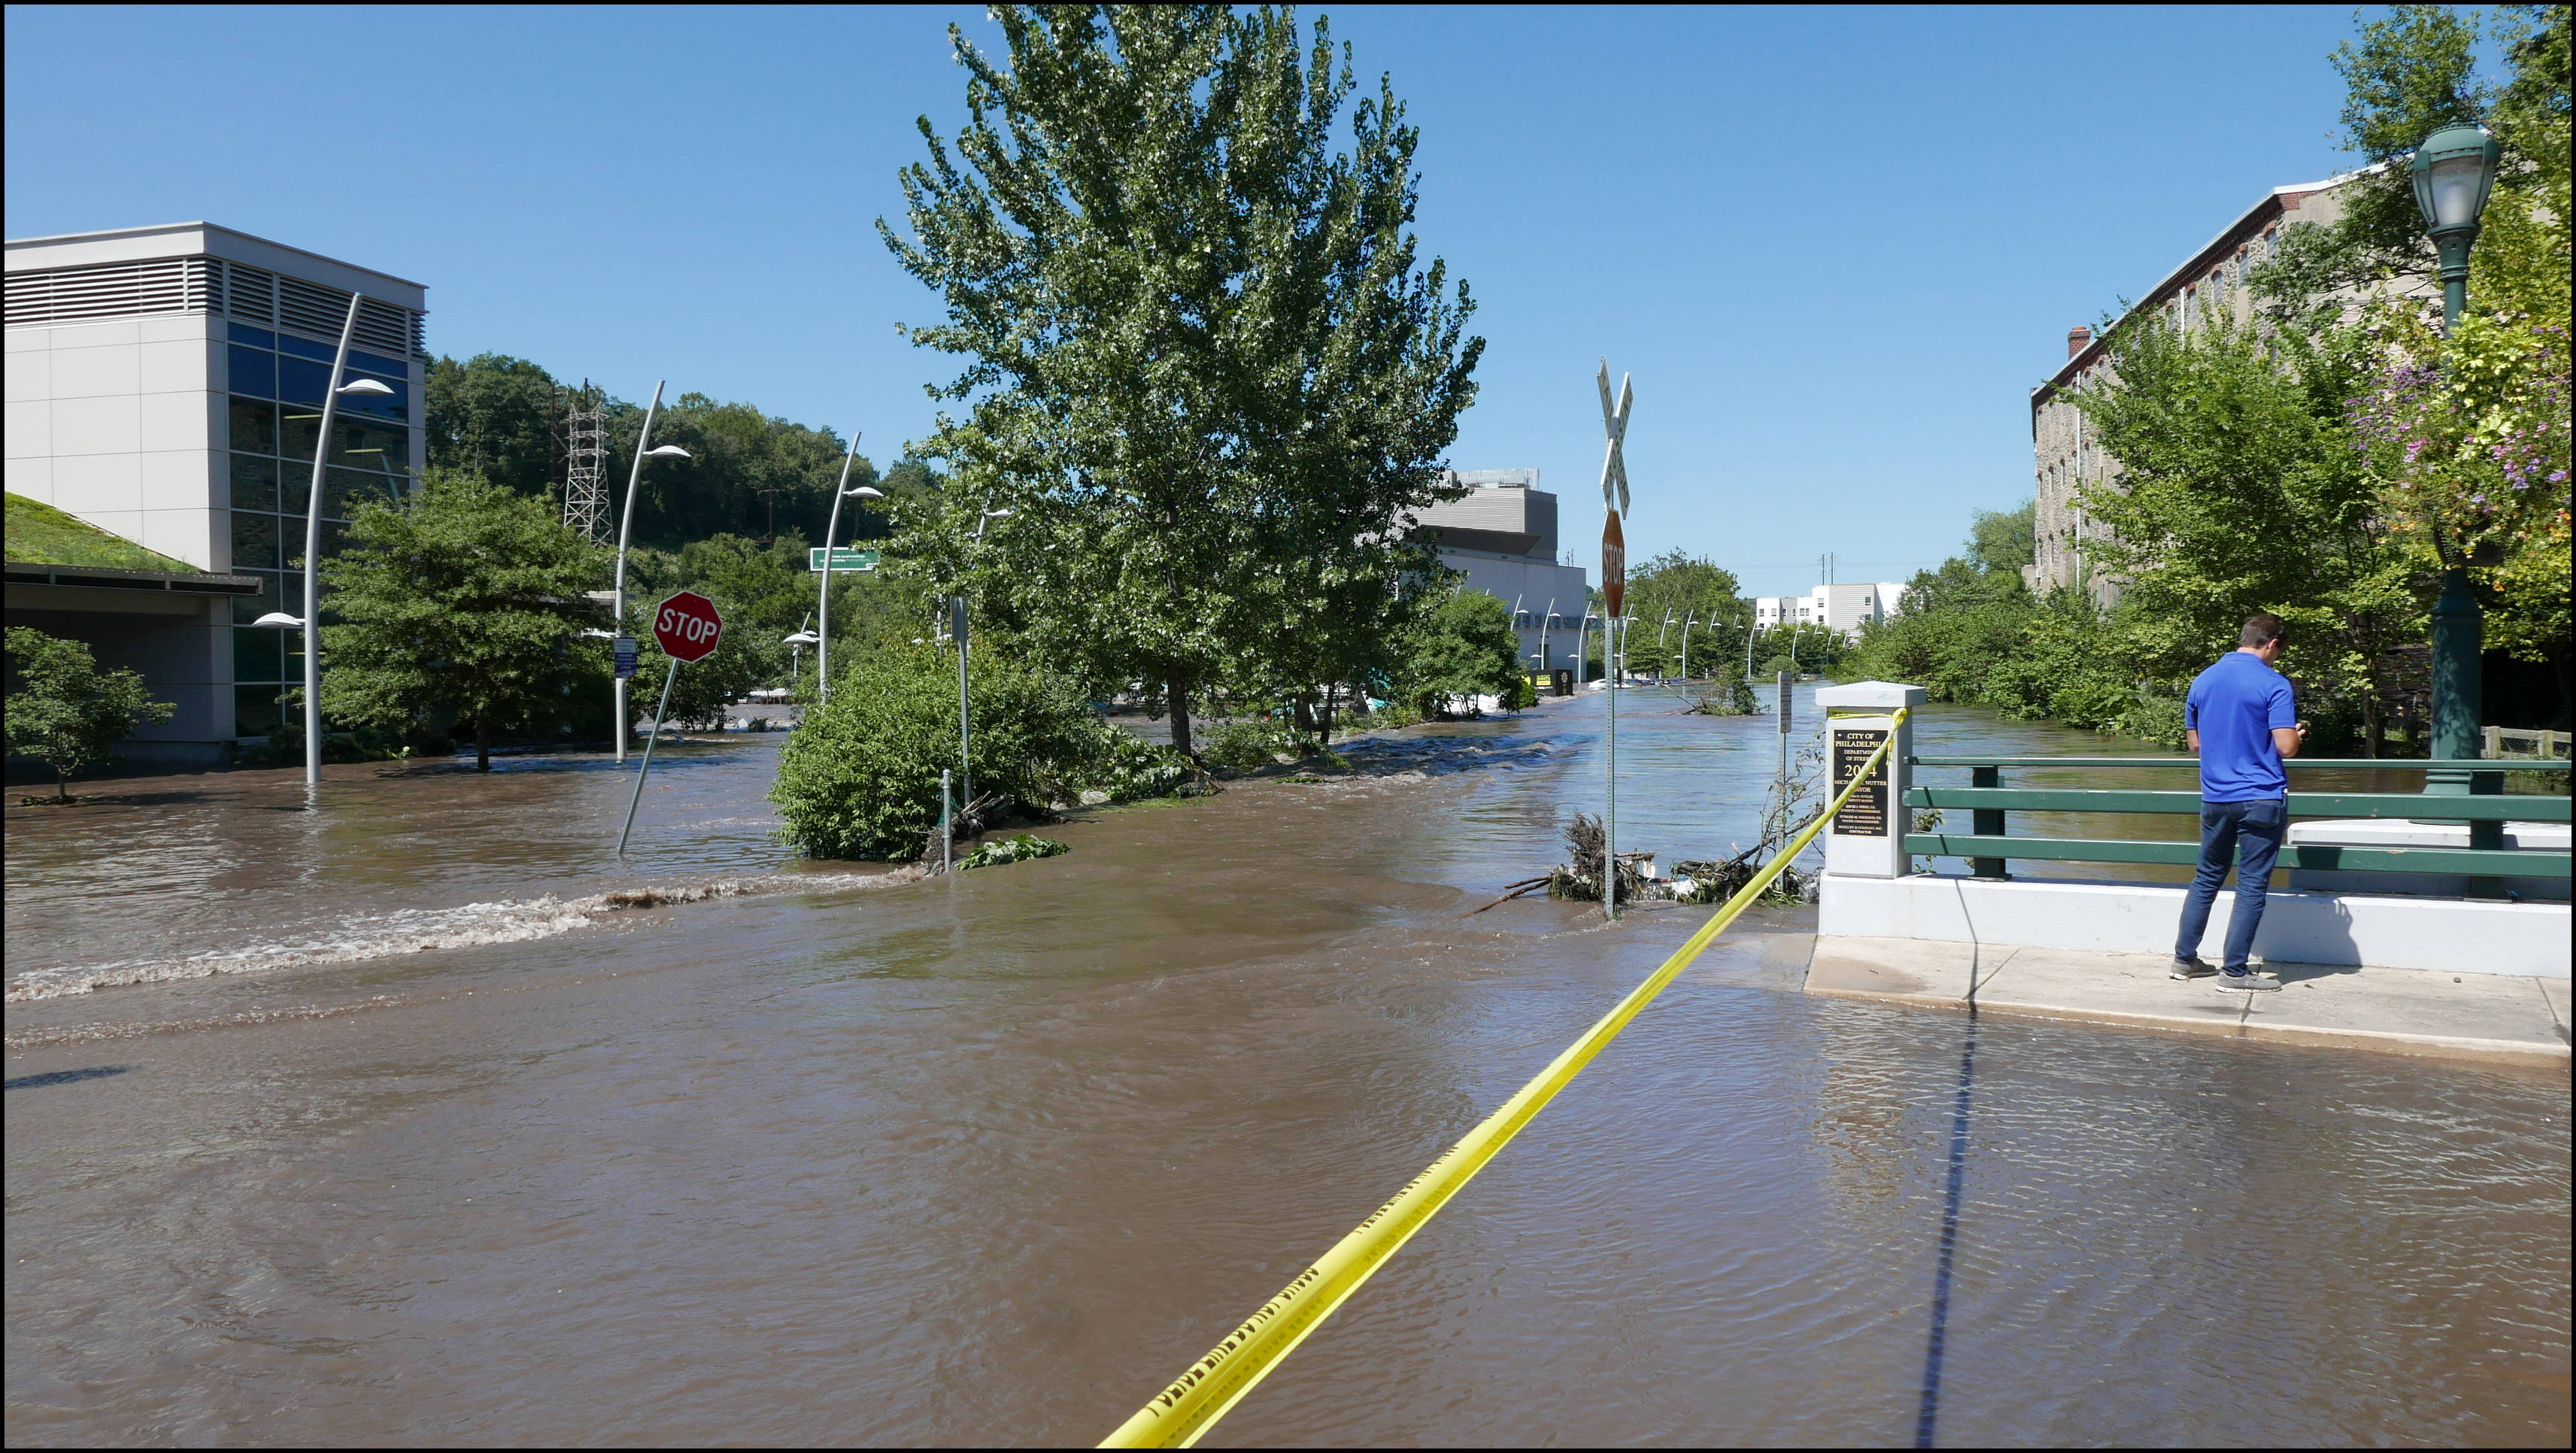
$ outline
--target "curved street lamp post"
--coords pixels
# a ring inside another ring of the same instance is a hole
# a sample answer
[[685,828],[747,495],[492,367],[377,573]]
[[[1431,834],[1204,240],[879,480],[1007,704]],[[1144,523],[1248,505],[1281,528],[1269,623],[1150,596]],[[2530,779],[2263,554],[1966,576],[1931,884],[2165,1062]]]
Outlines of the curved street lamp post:
[[[646,458],[663,457],[691,458],[690,452],[674,444],[650,448],[650,436],[667,380],[658,381],[639,436],[630,472],[630,480],[622,510],[615,569],[612,606],[616,627],[622,633],[626,627],[626,565],[633,516],[642,467]],[[613,682],[615,760],[622,763],[626,759],[629,733],[628,681],[620,676]]]
[[819,591],[818,656],[818,701],[828,703],[828,608],[834,561],[833,551],[843,498],[882,499],[884,493],[869,486],[847,487],[860,436],[854,429],[836,490],[823,548],[823,569]]
[[318,567],[320,525],[332,428],[340,395],[389,396],[396,391],[372,377],[343,381],[362,296],[352,293],[321,405],[315,455],[308,491],[303,570],[303,616],[270,611],[252,623],[257,627],[301,628],[303,640],[303,710],[308,797],[319,790],[322,740],[319,704]]

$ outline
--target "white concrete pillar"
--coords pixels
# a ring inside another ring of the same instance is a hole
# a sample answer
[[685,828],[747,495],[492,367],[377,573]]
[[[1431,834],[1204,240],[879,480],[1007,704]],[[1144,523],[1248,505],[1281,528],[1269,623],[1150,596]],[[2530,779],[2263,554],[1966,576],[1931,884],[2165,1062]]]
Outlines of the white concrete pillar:
[[1902,801],[1911,779],[1906,759],[1912,754],[1912,725],[1895,720],[1897,708],[1920,708],[1929,694],[1919,686],[1874,681],[1820,688],[1815,699],[1826,714],[1830,801],[1892,731],[1897,739],[1888,756],[1825,831],[1827,874],[1888,878],[1906,876],[1911,861],[1901,842],[1910,816]]

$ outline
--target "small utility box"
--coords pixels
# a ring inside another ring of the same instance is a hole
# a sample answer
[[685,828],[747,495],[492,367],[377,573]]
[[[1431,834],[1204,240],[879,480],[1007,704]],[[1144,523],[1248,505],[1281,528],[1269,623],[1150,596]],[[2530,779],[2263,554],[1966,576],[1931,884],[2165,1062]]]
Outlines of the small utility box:
[[1874,681],[1818,688],[1814,700],[1825,713],[1830,777],[1828,802],[1853,780],[1854,774],[1892,734],[1894,747],[1826,829],[1826,873],[1887,878],[1906,875],[1912,861],[1902,845],[1909,821],[1903,797],[1911,783],[1907,760],[1913,752],[1911,721],[1899,725],[1895,713],[1900,708],[1920,708],[1929,694],[1919,686]]

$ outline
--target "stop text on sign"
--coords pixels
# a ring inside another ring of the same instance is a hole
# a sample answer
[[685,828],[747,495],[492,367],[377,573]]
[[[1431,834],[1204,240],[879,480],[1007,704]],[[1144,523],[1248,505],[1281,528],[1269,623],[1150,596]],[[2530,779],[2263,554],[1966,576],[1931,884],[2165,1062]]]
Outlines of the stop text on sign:
[[697,592],[683,591],[665,599],[657,610],[654,627],[655,639],[667,656],[682,662],[694,662],[713,652],[721,636],[722,622],[714,603]]

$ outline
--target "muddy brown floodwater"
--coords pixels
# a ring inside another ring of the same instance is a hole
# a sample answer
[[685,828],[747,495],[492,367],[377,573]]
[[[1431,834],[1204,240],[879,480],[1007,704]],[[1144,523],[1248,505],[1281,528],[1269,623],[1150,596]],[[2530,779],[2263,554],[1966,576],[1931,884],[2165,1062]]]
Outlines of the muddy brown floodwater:
[[[764,798],[779,739],[742,736],[660,755],[631,868],[608,855],[627,780],[596,759],[512,759],[490,777],[334,768],[319,812],[286,773],[96,785],[114,803],[8,812],[7,1433],[12,1444],[1090,1443],[1108,1431],[1524,1080],[1675,946],[1707,910],[1650,908],[1609,929],[1589,909],[1535,899],[1462,919],[1500,885],[1558,860],[1564,814],[1598,801],[1598,698],[1361,749],[1358,781],[1245,784],[1209,800],[1101,811],[1059,829],[1071,855],[936,881],[783,857]],[[1788,909],[1751,918],[1699,962],[1376,1278],[1214,1432],[1208,1444],[1898,1444],[2382,1444],[2564,1445],[2569,1439],[2569,1084],[2404,1057],[1876,1008],[1799,994],[1811,919]],[[1639,692],[1623,707],[1623,843],[1702,858],[1748,838],[1774,748],[1768,721],[1689,718]],[[2100,739],[1935,708],[1922,750],[2100,753]]]

